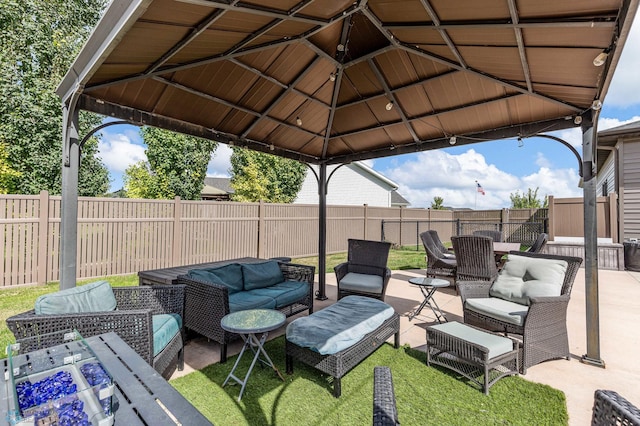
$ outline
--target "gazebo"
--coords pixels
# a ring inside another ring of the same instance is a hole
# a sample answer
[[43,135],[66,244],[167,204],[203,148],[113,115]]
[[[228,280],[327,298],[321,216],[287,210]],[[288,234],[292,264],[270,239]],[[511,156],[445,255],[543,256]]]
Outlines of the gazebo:
[[[584,135],[581,163],[584,185],[588,352],[582,360],[600,365],[595,197],[597,119],[638,7],[638,0],[577,0],[529,2],[513,0],[448,1],[444,0],[260,0],[113,0],[57,90],[63,105],[63,180],[61,288],[75,286],[77,226],[77,189],[79,154],[84,139],[77,132],[78,110],[88,110],[129,123],[159,127],[319,165],[319,270],[325,267],[327,165],[508,138],[525,138],[578,126]],[[321,272],[317,298],[325,298],[325,279]]]

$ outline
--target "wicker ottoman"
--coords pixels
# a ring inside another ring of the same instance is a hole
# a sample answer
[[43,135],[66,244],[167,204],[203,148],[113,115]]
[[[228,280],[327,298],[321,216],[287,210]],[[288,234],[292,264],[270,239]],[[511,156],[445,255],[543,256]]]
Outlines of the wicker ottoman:
[[[395,349],[399,347],[399,316],[395,311],[393,315],[354,344],[338,352],[330,354],[322,354],[307,347],[303,347],[291,342],[287,337],[285,341],[286,350],[286,372],[291,375],[293,371],[293,360],[296,359],[333,377],[333,396],[337,398],[341,395],[341,378],[377,349],[393,335],[395,335],[394,342]],[[307,318],[311,320],[323,314],[321,310],[314,313]],[[335,304],[339,304],[346,299],[362,296],[348,296]],[[313,321],[311,321],[308,327],[313,327]]]
[[489,394],[489,388],[500,379],[506,376],[518,374],[519,341],[488,332],[457,322],[450,322],[427,327],[427,365],[439,365],[457,372],[480,386],[485,394]]

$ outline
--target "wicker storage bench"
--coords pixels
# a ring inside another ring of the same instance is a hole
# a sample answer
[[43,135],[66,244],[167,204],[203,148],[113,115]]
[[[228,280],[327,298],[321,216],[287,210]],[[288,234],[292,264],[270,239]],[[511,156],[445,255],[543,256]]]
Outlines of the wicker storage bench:
[[480,386],[485,394],[489,394],[489,388],[500,379],[509,375],[518,375],[519,341],[488,332],[457,322],[450,322],[427,327],[427,365],[439,365],[457,372]]
[[[319,370],[333,377],[333,396],[337,398],[341,395],[341,378],[377,349],[393,335],[395,335],[394,342],[395,349],[399,347],[399,315],[394,311],[392,316],[387,319],[380,325],[365,335],[361,339],[350,346],[335,353],[323,354],[308,347],[303,347],[291,342],[288,337],[285,341],[286,361],[286,372],[291,375],[293,371],[293,359],[298,360]],[[322,315],[322,310],[306,318],[310,320]],[[362,296],[347,296],[331,306],[338,304],[347,299]],[[290,329],[291,323],[287,330],[288,336]],[[310,328],[314,327],[311,320]],[[331,307],[324,309],[329,311]]]

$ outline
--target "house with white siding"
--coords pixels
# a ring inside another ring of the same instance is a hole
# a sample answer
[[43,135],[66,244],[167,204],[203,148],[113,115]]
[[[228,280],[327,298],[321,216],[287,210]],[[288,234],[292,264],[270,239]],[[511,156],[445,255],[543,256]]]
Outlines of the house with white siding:
[[598,172],[597,177],[597,196],[606,196],[615,192],[618,196],[618,217],[619,241],[626,239],[640,239],[640,121],[627,124],[598,132],[597,153]]
[[[331,176],[328,182],[326,199],[328,205],[366,205],[381,207],[408,206],[409,202],[397,192],[398,185],[383,175],[363,163],[356,162],[344,165],[333,165],[327,166],[327,176]],[[300,191],[294,203],[299,204],[318,204],[319,200],[317,179],[315,175],[319,174],[318,166],[312,166],[316,173],[308,171]]]

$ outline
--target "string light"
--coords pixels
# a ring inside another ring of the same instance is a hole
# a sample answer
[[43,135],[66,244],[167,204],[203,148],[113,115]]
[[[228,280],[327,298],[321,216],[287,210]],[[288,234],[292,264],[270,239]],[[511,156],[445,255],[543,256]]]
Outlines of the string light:
[[302,126],[303,123],[301,118],[299,117],[296,118],[296,123],[298,126]]
[[451,136],[449,140],[449,144],[451,145],[455,145],[457,142],[457,137],[455,136]]
[[387,111],[391,111],[389,110],[393,109],[394,105],[393,101],[389,101],[385,106],[385,108]]

